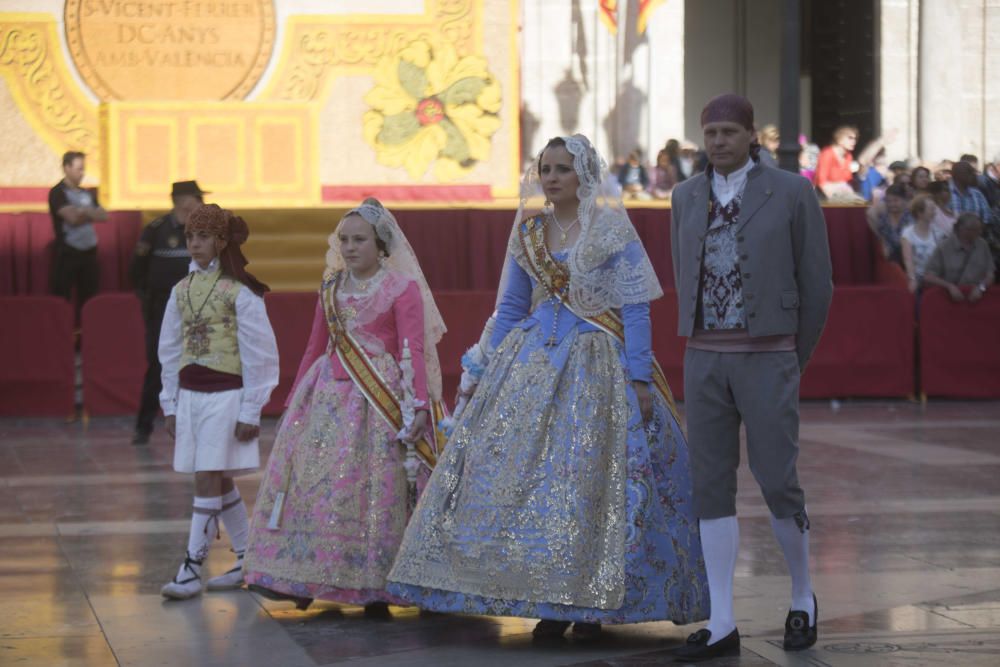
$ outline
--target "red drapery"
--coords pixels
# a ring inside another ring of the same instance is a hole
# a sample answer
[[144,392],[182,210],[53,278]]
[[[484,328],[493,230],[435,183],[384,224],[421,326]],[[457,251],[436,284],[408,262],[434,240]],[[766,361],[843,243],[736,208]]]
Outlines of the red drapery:
[[[913,391],[913,308],[911,296],[899,288],[900,272],[882,260],[861,208],[825,208],[836,290],[827,329],[801,386],[804,397],[855,396],[903,396]],[[418,255],[449,328],[439,350],[445,382],[445,398],[450,402],[461,370],[458,362],[465,349],[475,341],[492,309],[513,215],[509,210],[448,209],[435,211],[399,211],[400,222]],[[91,414],[121,414],[135,411],[145,365],[142,324],[136,298],[122,293],[99,295],[84,311],[82,351],[84,357],[85,405]],[[667,294],[652,305],[654,351],[679,399],[682,395],[683,340],[676,335],[676,305],[669,248],[669,209],[630,209],[630,213]],[[45,213],[0,214],[0,294],[45,294],[48,284],[51,221]],[[281,353],[281,382],[265,412],[279,414],[294,376],[309,331],[315,300],[313,293],[269,294],[266,301]],[[17,376],[12,370],[29,368],[25,361],[47,348],[72,350],[72,327],[38,325],[59,319],[55,312],[67,304],[47,300],[49,311],[29,300],[5,309],[5,334],[31,348],[12,355],[5,381],[9,387]],[[127,289],[127,266],[140,229],[139,213],[123,212],[98,227],[102,261],[102,292]],[[39,370],[38,382],[56,383],[57,391],[6,391],[19,399],[17,414],[62,414],[72,407],[73,366],[70,359]],[[962,382],[998,397],[1000,389],[986,382]],[[969,316],[982,317],[998,299],[992,296]],[[954,340],[954,327],[948,325],[949,338],[927,334],[929,340]],[[25,333],[45,328],[48,334],[33,339]],[[929,390],[949,394],[952,388],[935,389],[924,381]],[[924,351],[924,364],[937,363]],[[935,383],[941,368],[927,376]]]
[[[496,290],[514,215],[511,210],[447,209],[434,211],[422,210],[402,210],[397,212],[398,222],[413,246],[432,288],[436,290]],[[834,282],[838,285],[864,285],[879,282],[878,267],[883,263],[877,243],[868,226],[862,207],[824,208],[833,265]],[[649,254],[658,278],[665,289],[674,286],[670,253],[670,209],[631,208],[628,213]]]
[[[49,293],[49,285],[54,235],[50,216],[46,213],[0,213],[0,295],[44,295]],[[128,267],[141,230],[141,215],[138,211],[111,212],[108,221],[95,224],[98,240],[98,258],[101,269],[99,290],[103,293],[129,290]]]
[[[510,210],[456,208],[436,210],[401,210],[396,212],[401,226],[414,248],[433,290],[496,290],[514,213]],[[0,295],[47,294],[51,261],[52,225],[48,215],[41,213],[0,214]],[[832,256],[834,280],[837,285],[863,285],[881,281],[877,273],[881,264],[878,247],[866,223],[863,207],[824,208]],[[141,228],[141,215],[137,212],[114,212],[108,222],[97,224],[101,270],[100,292],[129,290],[128,265]],[[629,213],[664,288],[673,287],[669,234],[670,209],[634,208]]]

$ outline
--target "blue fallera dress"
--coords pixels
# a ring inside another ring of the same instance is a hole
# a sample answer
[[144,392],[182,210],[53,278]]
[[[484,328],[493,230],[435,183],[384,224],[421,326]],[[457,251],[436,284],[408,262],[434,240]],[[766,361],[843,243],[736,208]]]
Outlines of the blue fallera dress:
[[[626,305],[620,312],[625,325],[625,345],[538,290],[535,280],[509,256],[509,282],[499,309],[491,344],[495,348],[478,388],[458,423],[413,515],[389,578],[388,591],[428,610],[614,624],[666,620],[685,625],[709,617],[709,598],[697,521],[693,513],[687,443],[667,401],[650,385],[654,403],[652,420],[644,425],[631,381],[652,379],[649,304]],[[645,253],[637,240],[622,252]],[[565,252],[553,257],[564,262]]]

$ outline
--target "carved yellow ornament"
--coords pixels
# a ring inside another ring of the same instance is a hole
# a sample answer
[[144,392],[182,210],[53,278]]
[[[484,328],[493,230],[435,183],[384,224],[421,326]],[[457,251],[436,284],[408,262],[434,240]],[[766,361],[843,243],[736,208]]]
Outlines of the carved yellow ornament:
[[21,111],[39,134],[57,155],[66,150],[82,150],[89,155],[91,166],[99,161],[98,146],[99,125],[96,106],[80,91],[61,56],[56,21],[46,14],[12,14],[0,15],[0,76],[4,77]]
[[433,175],[439,183],[453,181],[465,176],[478,162],[489,159],[492,137],[502,124],[498,114],[502,104],[500,85],[488,71],[486,60],[478,55],[459,58],[453,45],[448,42],[420,39],[412,42],[398,53],[381,59],[375,67],[376,87],[366,95],[365,102],[372,108],[363,117],[363,130],[366,141],[375,149],[377,162],[390,167],[404,167],[413,179],[422,178],[433,163]]

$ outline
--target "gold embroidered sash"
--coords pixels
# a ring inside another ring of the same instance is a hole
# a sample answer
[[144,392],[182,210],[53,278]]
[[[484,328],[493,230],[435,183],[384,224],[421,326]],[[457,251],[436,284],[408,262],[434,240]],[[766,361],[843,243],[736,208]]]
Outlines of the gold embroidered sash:
[[[356,341],[342,322],[336,302],[336,296],[340,281],[340,273],[330,277],[329,288],[321,291],[330,337],[339,359],[353,381],[365,397],[396,434],[403,428],[403,417],[400,402],[360,344]],[[432,437],[429,443],[426,437],[421,437],[415,445],[417,455],[428,468],[433,469],[436,464],[439,451],[438,443],[444,443],[443,434],[439,433],[437,425],[446,414],[440,401],[432,401],[428,408]]]
[[[625,331],[624,322],[618,314],[610,310],[591,317],[584,317],[574,311],[568,300],[569,270],[551,255],[545,242],[544,231],[545,226],[541,216],[535,216],[522,224],[519,233],[520,243],[533,277],[547,289],[549,293],[559,297],[563,306],[572,312],[578,317],[603,331],[624,345],[625,341]],[[668,405],[675,419],[679,421],[679,415],[673,396],[661,367],[655,357],[652,361],[653,379],[651,384],[661,395]]]

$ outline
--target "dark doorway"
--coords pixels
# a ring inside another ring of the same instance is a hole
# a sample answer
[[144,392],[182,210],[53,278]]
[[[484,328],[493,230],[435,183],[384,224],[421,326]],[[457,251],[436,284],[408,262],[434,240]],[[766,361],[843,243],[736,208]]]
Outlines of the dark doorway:
[[839,125],[848,124],[858,126],[860,133],[857,151],[880,133],[878,113],[878,32],[879,16],[877,0],[806,0],[803,4],[803,66],[811,75],[812,140],[822,146],[831,142],[833,130]]

